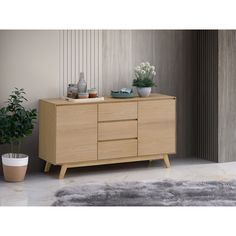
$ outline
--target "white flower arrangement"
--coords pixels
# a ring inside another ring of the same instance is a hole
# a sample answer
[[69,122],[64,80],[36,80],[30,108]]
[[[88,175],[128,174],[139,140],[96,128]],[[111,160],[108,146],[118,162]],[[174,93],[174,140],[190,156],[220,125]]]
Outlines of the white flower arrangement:
[[141,65],[136,66],[134,70],[134,72],[136,79],[133,80],[133,86],[140,87],[150,87],[155,86],[155,84],[154,80],[153,80],[156,75],[155,66],[150,65],[150,63],[148,62],[143,62],[139,64]]
[[143,78],[153,79],[156,74],[155,67],[156,66],[151,66],[149,62],[143,62],[141,63],[137,67],[136,66],[134,71],[135,73],[135,77],[138,79],[145,79]]

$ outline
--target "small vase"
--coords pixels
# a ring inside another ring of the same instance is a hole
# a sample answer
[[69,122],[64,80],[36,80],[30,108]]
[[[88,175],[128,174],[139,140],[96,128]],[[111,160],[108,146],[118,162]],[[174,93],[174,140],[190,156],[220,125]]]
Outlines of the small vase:
[[87,84],[84,78],[84,74],[82,71],[80,74],[78,85],[78,93],[86,93],[87,91]]
[[139,96],[142,97],[148,97],[150,95],[151,91],[151,87],[137,87],[137,91]]

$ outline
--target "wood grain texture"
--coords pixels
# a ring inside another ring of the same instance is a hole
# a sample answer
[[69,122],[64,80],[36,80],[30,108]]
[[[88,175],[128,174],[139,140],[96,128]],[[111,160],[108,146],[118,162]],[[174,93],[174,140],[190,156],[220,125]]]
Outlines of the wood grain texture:
[[98,121],[107,121],[122,120],[137,119],[137,102],[124,102],[122,103],[112,103],[102,104],[98,104]]
[[102,142],[98,142],[98,160],[103,160],[108,159],[119,158],[128,157],[137,156],[137,139],[128,139],[128,140],[108,141]]
[[51,163],[56,164],[56,142],[55,138],[56,132],[56,107],[54,104],[43,101],[39,101],[39,128],[40,126],[39,133],[39,157]]
[[176,110],[175,101],[173,98],[172,100],[154,101],[148,101],[138,102],[138,155],[168,154],[169,153],[171,154],[176,152]]
[[97,160],[97,104],[92,104],[90,105],[76,106],[57,106],[56,117],[57,115],[56,136],[56,160],[57,164],[68,163],[78,161],[82,161]]
[[79,167],[88,166],[92,166],[99,165],[110,164],[121,163],[132,162],[156,160],[160,160],[163,159],[163,155],[148,155],[146,156],[138,156],[130,157],[118,158],[103,160],[92,161],[84,162],[80,162],[70,163],[66,165],[68,169],[69,168]]
[[[172,99],[176,97],[167,95],[164,94],[156,93],[152,93],[147,97],[141,97],[135,96],[137,97],[123,99],[121,98],[113,98],[110,96],[106,96],[105,95],[104,100],[98,101],[93,102],[93,104],[113,103],[117,103],[134,102],[141,101],[146,100],[144,101],[151,100],[159,100]],[[52,103],[55,105],[61,106],[64,105],[81,105],[86,104],[86,103],[76,103],[68,101],[62,98],[50,98],[46,99],[40,99],[43,101],[47,102]],[[88,102],[87,104],[91,104],[91,102]]]
[[218,81],[219,89],[218,87],[219,95],[219,113],[218,111],[219,117],[218,123],[219,135],[218,139],[219,147],[219,162],[236,161],[236,121],[235,123],[236,115],[236,68],[235,64],[236,60],[236,30],[220,30],[219,33],[219,83]]
[[127,121],[109,122],[99,123],[98,126],[98,139],[99,141],[108,140],[125,139],[132,138],[137,138],[137,120]]

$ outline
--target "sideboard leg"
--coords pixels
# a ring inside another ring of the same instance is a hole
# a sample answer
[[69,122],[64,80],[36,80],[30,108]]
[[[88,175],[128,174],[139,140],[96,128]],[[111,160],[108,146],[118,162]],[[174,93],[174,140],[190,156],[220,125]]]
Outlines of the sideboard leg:
[[51,163],[47,162],[46,162],[44,170],[45,173],[49,172],[51,167]]
[[163,156],[164,162],[166,168],[170,168],[170,163],[169,159],[168,154],[164,154]]
[[66,165],[62,165],[61,168],[59,176],[59,179],[63,179],[67,170],[67,169]]

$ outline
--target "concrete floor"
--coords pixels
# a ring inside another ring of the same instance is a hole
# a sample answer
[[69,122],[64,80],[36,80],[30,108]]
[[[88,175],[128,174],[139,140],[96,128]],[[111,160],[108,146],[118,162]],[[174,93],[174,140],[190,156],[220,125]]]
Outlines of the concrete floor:
[[59,169],[54,168],[51,173],[47,174],[42,173],[27,175],[25,181],[21,183],[10,183],[4,182],[3,177],[0,177],[0,205],[5,206],[50,206],[55,200],[54,195],[57,190],[67,186],[73,186],[88,183],[97,183],[121,181],[151,181],[167,179],[181,180],[202,181],[217,180],[224,181],[236,179],[236,162],[224,163],[214,163],[197,159],[175,159],[171,161],[172,165],[170,169],[163,168],[163,161],[153,161],[149,166],[149,161],[141,162],[121,164],[101,166],[88,167],[69,169],[66,174],[65,179],[61,180],[57,180]]

